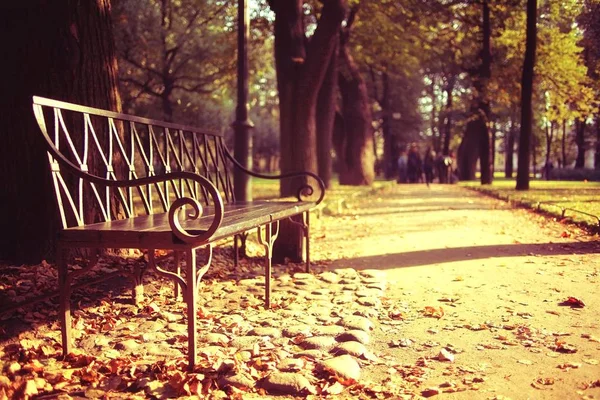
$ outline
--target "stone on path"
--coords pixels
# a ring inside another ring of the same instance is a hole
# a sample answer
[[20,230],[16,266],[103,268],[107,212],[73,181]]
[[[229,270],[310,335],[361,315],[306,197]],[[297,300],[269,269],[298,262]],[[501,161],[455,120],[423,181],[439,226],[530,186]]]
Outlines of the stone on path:
[[368,333],[361,330],[349,330],[337,336],[336,339],[339,342],[356,341],[361,343],[365,345],[370,342],[370,337]]
[[324,361],[322,365],[325,369],[336,375],[344,378],[357,380],[360,378],[361,370],[360,366],[356,360],[352,356],[348,355],[342,355]]
[[314,349],[324,351],[328,351],[336,345],[336,339],[331,336],[312,336],[314,337],[309,337],[303,340],[299,345],[304,349]]
[[357,358],[363,357],[367,354],[367,350],[365,346],[361,343],[356,341],[348,341],[341,343],[331,350],[331,353],[335,355],[342,355],[347,354]]
[[255,381],[250,377],[242,373],[238,373],[238,374],[226,376],[221,377],[218,382],[219,387],[223,388],[228,386],[232,386],[241,389],[254,387]]
[[290,338],[300,335],[302,335],[307,336],[311,334],[311,327],[308,325],[294,325],[286,327],[282,330],[283,336]]
[[278,338],[281,337],[281,332],[279,329],[271,327],[259,327],[252,329],[248,334],[248,336],[261,336],[261,337],[265,336],[274,338]]
[[286,358],[281,360],[277,366],[280,371],[289,372],[300,371],[305,367],[306,363],[305,359],[297,358]]
[[298,373],[284,372],[274,372],[265,378],[261,383],[261,387],[271,394],[282,394],[295,395],[299,396],[305,393],[315,394],[316,392],[315,387],[310,383],[306,377]]
[[373,329],[373,323],[368,319],[364,317],[351,315],[353,316],[347,316],[342,319],[339,324],[349,329],[356,329],[361,330],[367,332]]
[[206,343],[216,345],[224,345],[228,344],[230,340],[225,334],[219,333],[208,333],[205,337],[200,339]]
[[344,327],[337,325],[327,325],[323,326],[315,326],[312,330],[312,334],[316,336],[336,336],[344,332],[345,331]]
[[357,300],[357,303],[364,306],[373,307],[377,307],[380,305],[380,301],[378,298],[374,297],[362,297]]
[[336,283],[340,280],[340,276],[334,272],[326,271],[319,275],[319,278],[323,281],[327,283],[335,284]]

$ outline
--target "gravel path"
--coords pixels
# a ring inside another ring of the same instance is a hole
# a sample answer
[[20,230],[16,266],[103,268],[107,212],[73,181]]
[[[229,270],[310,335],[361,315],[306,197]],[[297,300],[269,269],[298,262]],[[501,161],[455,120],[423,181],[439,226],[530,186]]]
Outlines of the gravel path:
[[[186,327],[182,303],[172,298],[172,285],[153,278],[146,286],[147,300],[141,309],[128,303],[129,290],[114,286],[77,292],[74,316],[78,354],[63,360],[58,356],[60,348],[55,305],[51,304],[5,316],[0,329],[0,399],[36,395],[107,398],[166,398],[196,396],[211,398],[304,398],[413,398],[430,397],[459,399],[600,398],[600,353],[598,241],[576,229],[455,186],[391,185],[365,195],[350,198],[339,208],[325,210],[321,218],[313,218],[313,255],[316,265],[312,274],[301,273],[302,265],[276,266],[272,310],[262,309],[264,283],[258,259],[244,259],[240,269],[232,271],[228,246],[215,255],[214,264],[200,288],[200,365],[194,373],[185,373]],[[47,285],[56,278],[48,264],[40,264],[19,280],[20,287]],[[585,303],[585,307],[572,307],[567,301],[570,296]],[[261,254],[249,243],[250,254]]]

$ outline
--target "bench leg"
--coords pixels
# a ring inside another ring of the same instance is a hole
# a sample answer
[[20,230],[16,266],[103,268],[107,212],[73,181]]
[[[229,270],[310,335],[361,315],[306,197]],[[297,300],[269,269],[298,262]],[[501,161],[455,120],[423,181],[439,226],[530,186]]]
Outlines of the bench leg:
[[305,270],[307,273],[310,272],[310,240],[309,242],[310,215],[309,211],[306,211],[306,215],[302,214],[302,221],[297,221],[290,217],[289,220],[292,223],[296,225],[301,229],[302,235],[305,240],[305,247],[306,253],[305,258],[306,262],[305,266]]
[[304,235],[306,240],[306,272],[309,273],[310,271],[310,211],[306,211],[306,215],[305,226],[303,230]]
[[[265,225],[265,238],[262,237],[262,230],[260,226],[257,228],[258,240],[260,244],[262,244],[265,249],[265,255],[266,259],[265,268],[265,308],[270,309],[271,293],[271,285],[272,263],[272,249],[279,232],[279,221],[276,222]],[[273,225],[275,225],[275,231],[273,231]]]
[[[182,255],[181,251],[174,251],[174,261],[176,268],[176,274],[181,277],[181,265]],[[176,301],[179,301],[182,297],[182,292],[180,284],[176,281],[174,281],[174,297]]]
[[234,236],[234,266],[237,270],[239,263],[240,252],[242,257],[246,257],[246,243],[248,235],[247,231]]
[[71,288],[70,280],[68,277],[68,267],[66,261],[65,249],[59,245],[57,249],[56,258],[58,273],[58,283],[60,295],[60,312],[61,330],[63,354],[65,357],[72,351],[72,335],[71,310],[70,306]]
[[191,249],[186,252],[186,287],[185,300],[187,305],[188,333],[188,368],[191,372],[197,363],[197,339],[197,297],[197,284],[196,249]]
[[233,241],[234,243],[234,265],[235,269],[237,269],[239,265],[239,254],[238,239],[238,235],[234,235]]

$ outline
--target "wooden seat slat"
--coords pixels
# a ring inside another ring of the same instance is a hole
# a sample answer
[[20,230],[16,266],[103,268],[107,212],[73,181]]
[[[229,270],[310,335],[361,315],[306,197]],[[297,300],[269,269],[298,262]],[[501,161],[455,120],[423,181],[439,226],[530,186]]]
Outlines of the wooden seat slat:
[[[124,241],[135,247],[134,242],[138,241],[140,247],[152,242],[178,244],[177,240],[173,235],[168,220],[168,213],[160,213],[119,220],[68,228],[61,232],[61,240],[68,242],[99,241],[106,244],[118,241]],[[265,202],[239,203],[225,205],[223,221],[211,240],[216,240],[242,232],[304,212],[314,207],[314,203],[308,202],[301,203],[295,202]],[[190,221],[182,221],[182,226],[191,233],[198,233],[206,230],[212,220],[213,207],[206,207],[204,216],[198,220]]]

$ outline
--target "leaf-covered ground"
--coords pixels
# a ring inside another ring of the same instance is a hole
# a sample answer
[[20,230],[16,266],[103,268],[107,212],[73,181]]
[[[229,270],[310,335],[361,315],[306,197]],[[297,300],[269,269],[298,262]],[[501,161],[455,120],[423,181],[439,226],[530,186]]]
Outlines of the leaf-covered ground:
[[[187,342],[183,303],[173,298],[171,283],[151,275],[146,281],[144,304],[132,306],[130,286],[122,279],[79,290],[74,295],[75,354],[62,358],[55,298],[0,317],[0,398],[263,398],[273,396],[281,398],[448,398],[457,399],[598,398],[600,394],[600,355],[598,239],[575,228],[454,186],[388,185],[375,190],[354,191],[335,197],[313,221],[312,254],[317,263],[312,274],[301,273],[303,265],[277,266],[273,310],[264,310],[260,247],[249,242],[249,255],[238,270],[232,270],[230,242],[218,248],[213,267],[200,287],[199,334],[200,364],[194,372],[185,371]],[[0,282],[1,304],[52,290],[57,280],[53,266],[43,263],[36,266],[3,266]],[[105,260],[96,273],[105,273],[117,263],[124,269],[143,262],[143,257]]]

